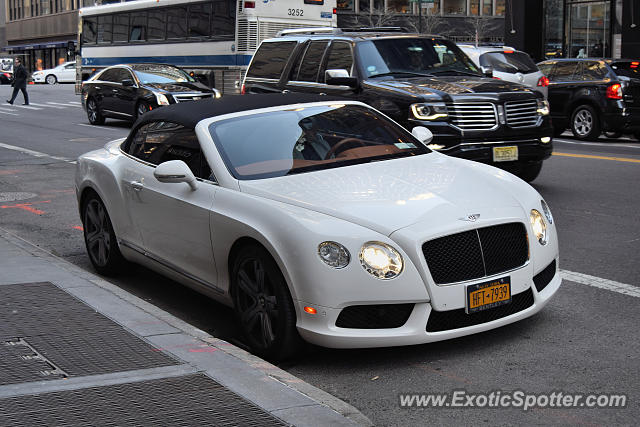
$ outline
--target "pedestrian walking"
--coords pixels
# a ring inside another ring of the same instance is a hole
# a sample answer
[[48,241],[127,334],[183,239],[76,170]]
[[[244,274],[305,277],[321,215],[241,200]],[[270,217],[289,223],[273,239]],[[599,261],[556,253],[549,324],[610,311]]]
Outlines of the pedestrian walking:
[[15,100],[18,94],[19,89],[22,93],[24,98],[24,105],[29,105],[29,101],[27,92],[26,88],[27,84],[28,73],[22,64],[19,58],[14,59],[14,67],[13,80],[12,85],[14,89],[10,100],[6,100],[7,103],[12,104]]

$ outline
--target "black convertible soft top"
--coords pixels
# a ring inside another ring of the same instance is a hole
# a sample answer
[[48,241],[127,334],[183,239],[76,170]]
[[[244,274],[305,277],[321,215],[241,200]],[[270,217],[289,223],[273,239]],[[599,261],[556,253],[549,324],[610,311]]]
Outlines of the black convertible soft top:
[[293,104],[344,100],[344,98],[331,97],[326,95],[290,93],[284,94],[277,93],[273,94],[231,95],[216,99],[210,99],[174,104],[164,107],[155,109],[145,114],[138,119],[132,128],[134,130],[144,123],[159,121],[171,122],[193,129],[197,123],[204,119],[221,115],[249,110]]

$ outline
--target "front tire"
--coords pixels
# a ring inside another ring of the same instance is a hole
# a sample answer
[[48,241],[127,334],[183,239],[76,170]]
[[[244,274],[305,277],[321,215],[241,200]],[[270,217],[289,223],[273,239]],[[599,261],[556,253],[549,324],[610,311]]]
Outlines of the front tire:
[[519,173],[518,172],[518,176],[522,179],[527,182],[531,182],[535,180],[539,175],[541,171],[542,165],[542,161],[539,162],[532,162],[523,164]]
[[119,249],[116,236],[109,216],[103,202],[94,192],[86,200],[83,205],[83,228],[85,244],[89,258],[94,268],[101,274],[109,276],[115,275],[121,272],[125,262]]
[[46,83],[50,85],[56,84],[58,81],[56,76],[51,74],[49,75],[47,75],[45,79]]
[[596,110],[590,105],[585,104],[577,107],[574,111],[571,118],[571,127],[574,137],[581,140],[596,140],[601,134],[600,122]]
[[139,118],[141,116],[151,110],[149,104],[144,101],[141,101],[137,104],[135,114],[135,119]]
[[266,359],[276,361],[284,360],[294,355],[300,349],[301,341],[296,328],[296,317],[294,305],[283,276],[274,260],[265,249],[257,245],[251,245],[243,248],[233,262],[231,271],[232,291],[235,312],[246,341],[252,352]]
[[104,124],[105,120],[104,116],[100,112],[97,101],[92,97],[87,99],[86,110],[87,108],[87,116],[90,124],[95,125],[100,125]]

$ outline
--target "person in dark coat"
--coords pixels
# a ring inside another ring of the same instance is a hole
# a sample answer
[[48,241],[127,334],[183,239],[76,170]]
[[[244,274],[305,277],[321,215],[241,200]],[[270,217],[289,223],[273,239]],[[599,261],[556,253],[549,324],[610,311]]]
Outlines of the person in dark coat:
[[24,98],[24,105],[29,105],[29,101],[27,92],[26,88],[28,75],[27,71],[21,63],[20,59],[16,58],[14,61],[14,69],[12,86],[14,87],[12,96],[10,100],[6,100],[7,103],[12,104],[17,96],[19,89],[22,93]]

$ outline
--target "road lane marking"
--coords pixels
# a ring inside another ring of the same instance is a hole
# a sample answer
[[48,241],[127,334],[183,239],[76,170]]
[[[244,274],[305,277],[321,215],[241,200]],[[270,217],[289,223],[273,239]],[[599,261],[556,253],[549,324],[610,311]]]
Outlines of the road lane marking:
[[640,163],[640,159],[635,159],[619,157],[615,157],[601,156],[591,155],[579,154],[560,152],[553,152],[552,155],[555,156],[574,157],[581,158],[596,159],[616,161],[636,163]]
[[30,105],[34,105],[40,107],[47,107],[57,109],[65,109],[66,107],[52,105],[35,103],[31,102]]
[[10,112],[4,110],[0,110],[0,113],[3,114],[18,116],[19,116],[19,114]]
[[67,158],[57,156],[53,156],[48,154],[24,148],[2,143],[0,143],[0,148],[4,148],[10,150],[15,151],[35,157],[42,158],[48,158],[52,159],[66,162],[71,163],[76,163],[75,161]]
[[47,102],[47,104],[52,105],[56,105],[70,107],[81,107],[80,105],[76,105],[69,103],[63,103],[51,102]]
[[559,270],[563,279],[574,282],[590,286],[615,292],[626,295],[640,298],[640,287],[622,283],[585,274],[563,270]]
[[23,109],[38,110],[42,110],[42,108],[36,107],[34,107],[30,105],[14,105],[14,107]]
[[81,124],[77,124],[77,125],[82,126],[93,128],[111,130],[118,130],[122,128],[113,128],[100,126],[88,124],[79,123]]

